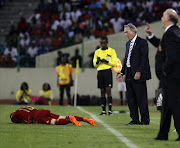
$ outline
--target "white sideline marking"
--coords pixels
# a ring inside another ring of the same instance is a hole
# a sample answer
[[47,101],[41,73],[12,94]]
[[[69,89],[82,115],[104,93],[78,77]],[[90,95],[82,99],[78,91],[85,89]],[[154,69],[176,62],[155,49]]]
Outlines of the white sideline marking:
[[119,132],[117,131],[109,125],[99,119],[98,117],[91,113],[78,106],[77,107],[78,109],[83,112],[90,115],[93,119],[99,123],[100,123],[108,130],[113,134],[120,140],[130,148],[139,148],[137,146],[125,137]]

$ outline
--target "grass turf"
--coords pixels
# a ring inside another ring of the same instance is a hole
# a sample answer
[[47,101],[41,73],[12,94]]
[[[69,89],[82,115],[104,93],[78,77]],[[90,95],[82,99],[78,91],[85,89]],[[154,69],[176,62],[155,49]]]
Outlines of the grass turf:
[[[31,148],[37,148],[44,147],[42,148],[72,147],[99,148],[103,147],[104,148],[109,147],[114,148],[127,148],[127,146],[115,136],[105,128],[102,124],[98,123],[98,127],[94,127],[86,123],[82,122],[82,127],[78,127],[72,124],[58,126],[54,125],[30,124],[15,124],[10,121],[9,115],[15,110],[21,107],[16,105],[0,105],[0,147],[3,148],[22,148],[26,147]],[[136,125],[128,126],[124,125],[131,120],[128,113],[115,114],[111,117],[107,116],[98,116],[101,111],[101,106],[87,106],[82,108],[89,112],[90,112],[97,116],[100,120],[109,125],[117,131],[121,133],[125,137],[135,144],[139,148],[180,148],[180,142],[173,141],[177,138],[177,132],[171,132],[175,129],[173,123],[172,123],[169,135],[169,141],[156,141],[150,140],[156,136],[159,129],[160,113],[156,111],[156,107],[149,106],[150,111],[151,123],[149,126],[143,125]],[[75,107],[71,107],[63,106],[65,107],[55,106],[32,106],[38,109],[44,108],[45,109],[49,109],[52,113],[59,114],[65,116],[69,115],[86,116],[90,117],[89,115],[82,112]],[[122,111],[129,111],[127,107],[113,106],[113,110]]]

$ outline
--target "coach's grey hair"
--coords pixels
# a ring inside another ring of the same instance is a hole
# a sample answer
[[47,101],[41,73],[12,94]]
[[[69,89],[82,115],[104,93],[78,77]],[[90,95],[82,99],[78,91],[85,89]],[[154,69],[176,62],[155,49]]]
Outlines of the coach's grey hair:
[[124,25],[124,28],[129,27],[131,31],[135,31],[133,32],[137,33],[137,29],[132,23],[128,23],[130,24]]

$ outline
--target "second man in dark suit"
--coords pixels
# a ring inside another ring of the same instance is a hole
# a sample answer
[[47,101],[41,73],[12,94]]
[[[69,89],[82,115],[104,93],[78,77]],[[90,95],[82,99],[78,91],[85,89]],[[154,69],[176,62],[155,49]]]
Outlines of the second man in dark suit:
[[[127,89],[127,96],[128,104],[130,111],[130,116],[133,120],[126,125],[139,124],[148,125],[150,122],[148,103],[147,91],[146,80],[147,80],[151,79],[151,75],[149,63],[149,59],[148,54],[149,56],[149,50],[147,41],[137,36],[137,28],[132,24],[128,24],[124,26],[124,32],[127,37],[129,40],[126,44],[125,62],[124,63],[121,73],[117,77],[118,79],[122,79],[123,75],[126,75],[126,80],[125,78]],[[141,117],[141,121],[140,123],[138,109],[140,110]]]

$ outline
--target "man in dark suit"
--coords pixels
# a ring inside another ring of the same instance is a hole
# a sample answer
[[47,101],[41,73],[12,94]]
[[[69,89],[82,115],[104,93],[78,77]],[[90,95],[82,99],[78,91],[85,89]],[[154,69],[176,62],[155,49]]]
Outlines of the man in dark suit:
[[[171,123],[171,115],[173,115],[174,120],[174,124],[178,134],[178,139],[177,137],[176,141],[180,141],[180,28],[176,25],[178,21],[178,16],[175,10],[171,9],[167,9],[163,14],[163,16],[161,19],[165,32],[164,33],[161,42],[159,39],[159,44],[161,45],[161,49],[164,59],[164,63],[163,61],[162,67],[159,71],[161,75],[160,75],[163,86],[164,96],[162,107],[161,118],[160,128],[159,132],[157,136],[154,140],[168,140],[168,135]],[[150,26],[146,26],[145,31],[149,34],[149,38],[152,42],[153,39],[158,45],[158,39],[152,33]]]
[[[124,26],[124,32],[127,37],[129,40],[126,44],[125,62],[121,71],[121,74],[120,74],[116,77],[121,80],[123,77],[123,75],[126,75],[125,82],[126,80],[127,92],[127,96],[128,104],[130,111],[130,116],[133,120],[126,125],[130,125],[135,124],[149,125],[150,121],[148,106],[147,93],[146,79],[147,80],[151,79],[151,75],[149,63],[148,52],[149,50],[147,41],[137,36],[137,31],[136,27],[132,24],[128,24]],[[141,117],[141,121],[140,123],[139,118],[138,107],[140,110]]]

